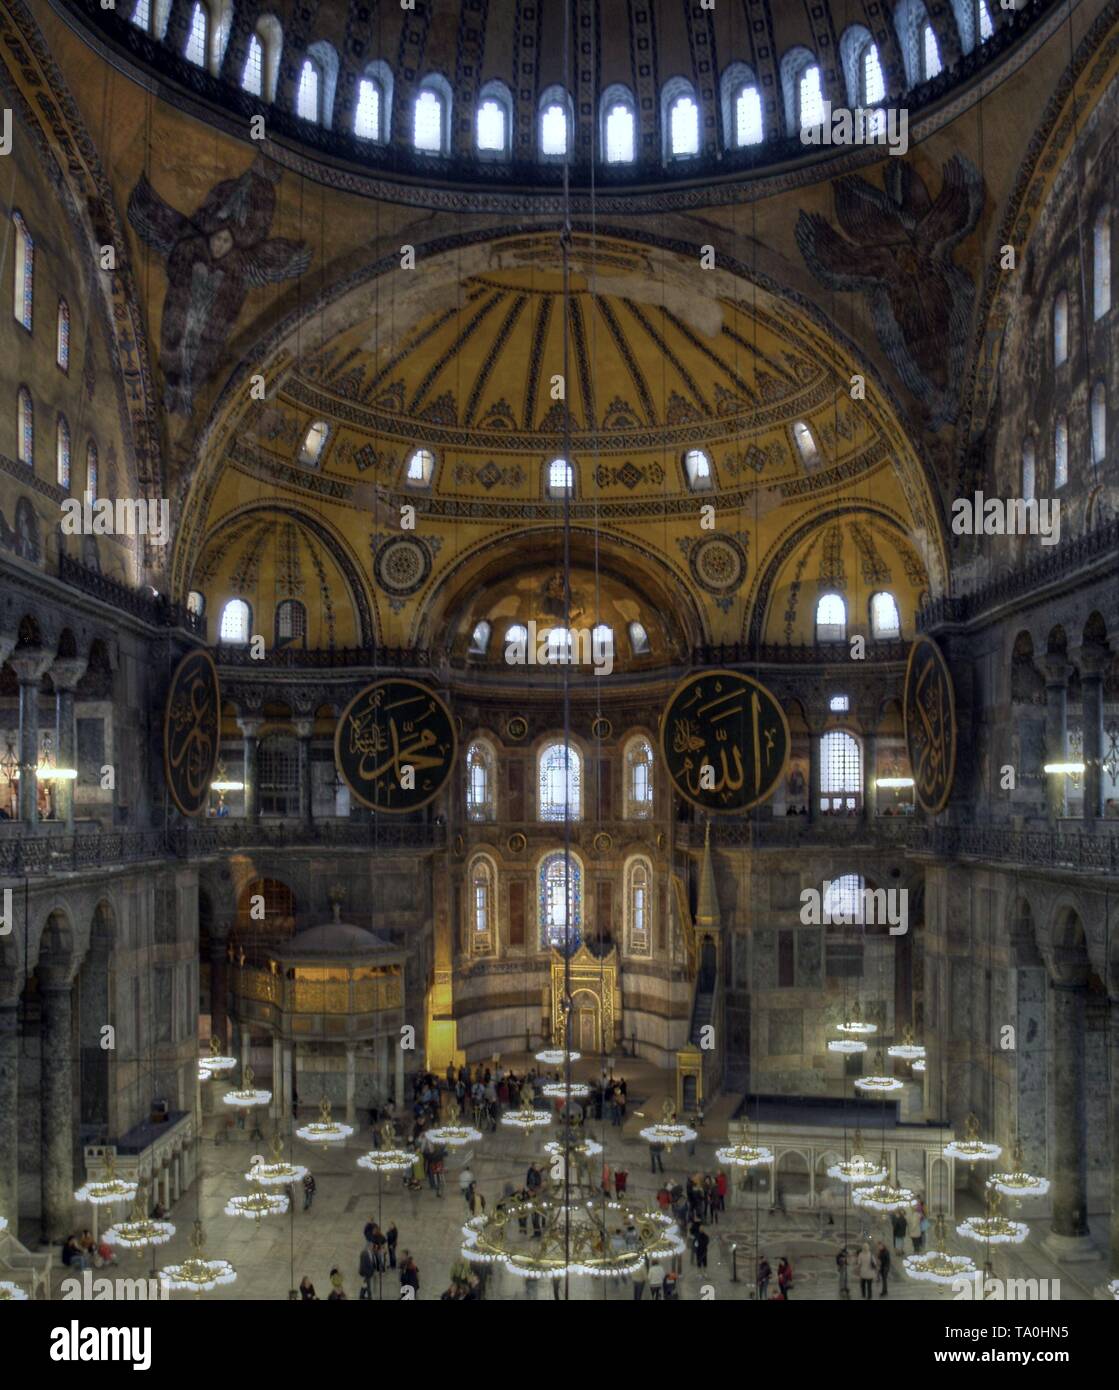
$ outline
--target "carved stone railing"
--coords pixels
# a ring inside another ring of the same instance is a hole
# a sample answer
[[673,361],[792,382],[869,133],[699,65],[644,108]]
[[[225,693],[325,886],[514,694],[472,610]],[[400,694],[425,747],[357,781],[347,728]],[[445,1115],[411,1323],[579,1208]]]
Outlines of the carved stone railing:
[[1044,586],[1068,577],[1087,564],[1106,558],[1114,560],[1119,551],[1119,517],[1099,525],[1091,531],[1051,548],[1032,563],[1016,572],[985,584],[968,594],[939,598],[928,603],[917,613],[918,629],[929,633],[944,625],[964,623],[1003,603],[1037,594]]
[[[331,126],[305,121],[279,105],[262,101],[232,81],[216,77],[128,21],[124,3],[106,10],[101,0],[65,0],[64,8],[77,20],[122,54],[246,128],[252,115],[266,116],[269,136],[299,143],[309,153],[369,167],[370,171],[416,178],[428,185],[437,182],[515,188],[562,187],[563,162],[514,159],[494,160],[459,154],[443,156],[419,153],[401,139],[381,144],[354,137],[352,109],[336,108]],[[595,163],[594,176],[596,187],[663,185],[743,172],[796,160],[820,148],[804,146],[799,135],[775,134],[758,144],[665,163],[658,148],[629,164]],[[995,33],[929,80],[890,95],[894,104],[904,101],[910,120],[973,78],[992,69],[1057,0],[1027,0],[1017,12],[1002,12]],[[591,166],[578,148],[573,153],[571,176],[577,186],[587,182]],[[729,56],[748,57],[748,51]]]
[[254,658],[248,644],[229,645],[220,643],[211,650],[218,668],[261,669],[337,670],[343,672],[364,668],[409,669],[431,669],[431,654],[425,649],[382,646],[313,648],[283,647],[267,651],[262,657]]
[[[885,848],[906,843],[911,825],[908,817],[876,817],[866,822],[860,817],[822,817],[814,821],[799,817],[713,821],[711,829],[712,845],[721,849],[765,849],[829,847],[835,845],[881,845]],[[703,847],[705,824],[678,824],[675,830],[675,841],[678,848],[697,850]]]
[[1035,865],[1039,870],[1070,869],[1119,874],[1119,823],[1115,828],[1073,831],[1018,829],[999,826],[969,826],[961,827],[918,824],[908,827],[907,848],[910,853],[957,859],[967,859]]
[[167,838],[162,830],[136,831],[109,831],[66,835],[53,833],[56,827],[45,825],[33,829],[16,825],[7,825],[0,832],[0,877],[17,877],[72,872],[97,867],[109,867],[164,858],[168,852]]
[[[850,643],[843,641],[799,645],[731,643],[698,646],[692,650],[693,666],[734,666],[739,664],[850,665]],[[867,663],[886,662],[904,663],[907,659],[910,643],[900,639],[866,640],[864,658]]]
[[59,551],[59,577],[67,584],[122,611],[127,612],[154,626],[182,628],[204,638],[206,630],[205,617],[148,589],[134,589],[102,574]]

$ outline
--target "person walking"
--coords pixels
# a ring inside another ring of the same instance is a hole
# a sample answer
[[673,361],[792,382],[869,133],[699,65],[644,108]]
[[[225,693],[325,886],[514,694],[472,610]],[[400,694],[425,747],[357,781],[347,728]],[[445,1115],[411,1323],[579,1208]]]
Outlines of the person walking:
[[372,1243],[367,1241],[361,1252],[359,1260],[359,1274],[362,1284],[359,1294],[359,1300],[368,1300],[372,1299],[371,1282],[377,1271],[376,1259]]
[[695,1238],[696,1264],[698,1269],[706,1269],[709,1241],[709,1237],[706,1231],[701,1226]]
[[628,1171],[623,1168],[616,1168],[614,1175],[615,1195],[618,1200],[623,1198],[626,1192],[626,1188],[628,1177]]
[[391,1221],[385,1233],[386,1246],[389,1262],[389,1269],[396,1269],[397,1265],[396,1256],[396,1250],[398,1239],[398,1231],[394,1221]]
[[888,1297],[888,1280],[891,1263],[891,1255],[884,1242],[879,1241],[877,1252],[878,1269],[882,1287],[880,1297]]
[[793,1272],[791,1264],[787,1257],[780,1257],[777,1275],[778,1288],[782,1298],[788,1300],[793,1282]]
[[772,1269],[764,1253],[759,1258],[757,1274],[758,1301],[767,1300],[769,1283],[772,1276]]
[[652,1300],[657,1301],[662,1299],[665,1274],[664,1266],[658,1260],[649,1268],[648,1279]]
[[633,1301],[642,1301],[649,1276],[649,1271],[647,1261],[643,1259],[640,1264],[634,1269],[631,1276],[633,1289]]
[[904,1211],[900,1211],[893,1214],[891,1225],[892,1225],[894,1253],[905,1255],[905,1242],[908,1224]]
[[838,1280],[838,1293],[840,1298],[849,1300],[848,1267],[848,1252],[845,1245],[839,1251],[836,1257],[836,1265]]
[[857,1259],[857,1271],[860,1282],[861,1298],[866,1299],[873,1298],[873,1284],[876,1271],[876,1263],[869,1242],[860,1249]]
[[651,1172],[664,1172],[662,1155],[663,1155],[664,1144],[659,1143],[650,1143]]
[[302,1180],[303,1184],[304,1196],[303,1208],[305,1211],[311,1208],[316,1188],[316,1182],[311,1172],[307,1171]]
[[415,1261],[409,1251],[405,1250],[402,1255],[399,1278],[402,1291],[406,1287],[410,1287],[413,1291],[413,1297],[417,1296],[420,1287],[418,1269]]

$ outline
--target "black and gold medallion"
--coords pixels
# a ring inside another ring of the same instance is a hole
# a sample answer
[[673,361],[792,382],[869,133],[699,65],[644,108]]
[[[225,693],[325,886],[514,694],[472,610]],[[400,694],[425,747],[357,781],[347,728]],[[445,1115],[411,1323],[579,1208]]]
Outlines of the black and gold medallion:
[[928,812],[934,814],[943,809],[951,792],[955,769],[958,732],[952,678],[939,647],[930,637],[920,636],[913,642],[908,659],[903,704],[906,743],[918,802]]
[[771,692],[750,676],[727,670],[715,670],[689,676],[673,692],[661,721],[660,740],[663,759],[676,791],[691,803],[709,811],[741,812],[770,798],[784,774],[790,751],[790,733],[785,713]]
[[430,802],[444,786],[454,766],[457,741],[452,714],[440,698],[426,686],[408,679],[391,678],[368,685],[350,702],[340,718],[335,735],[335,763],[352,793],[366,807],[382,812],[401,813],[421,808]]
[[186,654],[175,670],[166,701],[163,734],[164,765],[166,782],[174,803],[184,815],[192,817],[201,814],[208,802],[209,790],[218,758],[220,738],[220,690],[217,670],[209,653],[199,649]]

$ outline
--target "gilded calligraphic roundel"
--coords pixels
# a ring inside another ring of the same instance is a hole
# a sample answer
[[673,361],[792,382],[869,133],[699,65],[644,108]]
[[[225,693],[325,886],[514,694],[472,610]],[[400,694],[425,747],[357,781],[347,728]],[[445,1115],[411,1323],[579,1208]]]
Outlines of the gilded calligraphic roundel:
[[785,713],[773,694],[757,681],[741,673],[718,669],[690,675],[673,692],[661,721],[660,738],[662,756],[673,784],[681,796],[698,807],[715,812],[741,812],[768,799],[783,778],[790,751],[790,733]]
[[377,549],[374,561],[374,573],[379,586],[387,592],[399,596],[407,596],[417,591],[426,580],[431,568],[431,558],[426,548],[417,540],[410,538],[395,538],[384,543]]
[[199,815],[207,805],[210,785],[218,759],[220,736],[220,691],[217,670],[208,652],[196,649],[185,656],[175,670],[167,696],[163,730],[164,765],[166,782],[174,803],[183,814],[191,817]]
[[432,800],[442,789],[453,768],[458,744],[451,711],[430,688],[406,678],[392,678],[370,684],[351,701],[339,720],[335,736],[335,762],[354,796],[364,805],[380,812],[401,813],[418,809]]
[[736,541],[727,536],[719,535],[703,539],[692,547],[689,557],[690,566],[697,581],[707,592],[720,595],[734,591],[740,586],[745,576],[747,565],[745,551]]
[[908,659],[903,707],[907,749],[918,802],[927,812],[934,814],[943,809],[950,794],[954,778],[958,734],[952,678],[940,649],[930,637],[920,636],[913,642]]

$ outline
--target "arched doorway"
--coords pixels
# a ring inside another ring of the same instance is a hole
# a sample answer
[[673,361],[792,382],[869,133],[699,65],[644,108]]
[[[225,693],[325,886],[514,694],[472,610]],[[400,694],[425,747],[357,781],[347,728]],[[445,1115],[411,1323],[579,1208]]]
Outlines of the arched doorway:
[[576,990],[572,996],[572,1037],[574,1049],[586,1054],[598,1054],[602,1049],[601,1008],[601,998],[590,990]]

